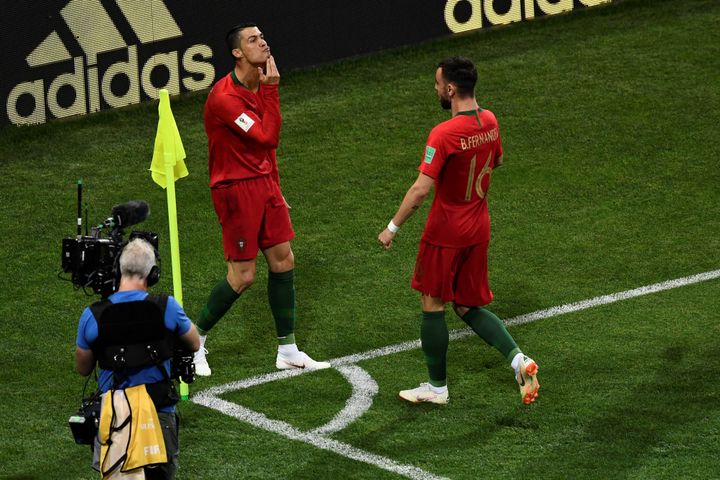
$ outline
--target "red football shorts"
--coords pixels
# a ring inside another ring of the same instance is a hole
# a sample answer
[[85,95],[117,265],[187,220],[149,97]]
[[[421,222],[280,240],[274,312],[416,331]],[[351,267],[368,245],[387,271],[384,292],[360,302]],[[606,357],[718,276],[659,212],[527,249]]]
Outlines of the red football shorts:
[[278,184],[268,175],[239,181],[211,189],[213,204],[222,229],[223,245],[226,260],[242,261],[255,259],[259,249],[265,249],[294,239],[294,232],[290,220],[289,211]]
[[463,248],[441,247],[421,241],[411,286],[425,295],[441,298],[444,303],[452,301],[462,306],[483,306],[492,302],[493,294],[489,287],[487,261],[488,242],[486,242]]

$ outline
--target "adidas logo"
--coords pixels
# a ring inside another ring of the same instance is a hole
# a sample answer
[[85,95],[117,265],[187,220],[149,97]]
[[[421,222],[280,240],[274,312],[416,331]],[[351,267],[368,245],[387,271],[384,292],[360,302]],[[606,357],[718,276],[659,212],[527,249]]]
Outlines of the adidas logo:
[[[171,94],[207,88],[214,82],[215,70],[212,62],[213,50],[206,44],[190,45],[182,51],[153,51],[145,45],[176,39],[173,48],[180,44],[183,34],[163,0],[113,0],[123,17],[114,20],[99,0],[70,0],[59,13],[72,35],[64,42],[59,28],[53,31],[25,57],[29,67],[34,68],[67,64],[72,61],[73,71],[59,74],[56,78],[42,78],[20,83],[11,90],[7,99],[7,115],[12,124],[27,124],[44,123],[49,119],[66,117],[139,103],[142,98],[158,98],[160,88],[166,88]],[[129,46],[117,25],[128,25],[138,42]],[[103,54],[122,58],[109,65],[101,61]],[[69,52],[81,49],[84,55],[74,56]]]
[[[478,0],[447,0],[444,12],[446,25],[454,33],[458,33],[483,28],[483,15],[491,26],[503,25],[535,18],[538,14],[545,15],[553,15],[571,11],[577,8],[574,0],[509,0],[509,8],[497,12],[494,2]],[[579,0],[581,6],[590,7],[610,2],[613,0]]]

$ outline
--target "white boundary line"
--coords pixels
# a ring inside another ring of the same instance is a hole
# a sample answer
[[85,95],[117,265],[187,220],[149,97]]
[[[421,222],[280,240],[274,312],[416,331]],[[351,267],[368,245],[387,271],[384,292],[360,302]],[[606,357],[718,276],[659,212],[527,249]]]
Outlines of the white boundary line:
[[[219,398],[222,394],[282,379],[290,378],[309,372],[308,370],[285,370],[257,376],[206,389],[193,395],[191,399],[194,403],[211,408],[250,424],[293,440],[301,441],[355,460],[370,464],[412,479],[421,480],[439,480],[444,478],[410,465],[403,465],[389,459],[328,438],[326,435],[339,431],[364,414],[372,404],[372,398],[377,392],[377,384],[367,372],[354,364],[361,361],[420,348],[420,340],[414,340],[329,360],[330,364],[339,370],[352,385],[353,392],[344,409],[327,424],[309,432],[303,432],[285,422],[270,419],[263,414]],[[720,278],[720,269],[654,284],[533,312],[511,318],[505,321],[508,326],[521,325],[544,319],[671,289]],[[449,339],[454,340],[474,334],[470,328],[451,330]]]
[[352,386],[352,392],[351,397],[347,400],[345,408],[336,414],[334,418],[326,424],[311,431],[310,433],[324,435],[328,435],[342,430],[369,410],[372,405],[373,398],[378,392],[379,386],[368,372],[356,365],[343,365],[336,368],[348,381]]
[[213,396],[194,396],[192,402],[209,407],[257,427],[283,436],[289,439],[304,442],[321,449],[331,451],[348,458],[376,466],[387,471],[393,472],[411,479],[422,480],[448,480],[443,477],[439,477],[433,474],[411,465],[404,465],[382,456],[374,454],[312,432],[303,432],[287,423],[282,421],[270,419],[263,414],[231,402]]
[[526,324],[537,320],[591,308],[597,306],[613,303],[620,301],[676,288],[714,279],[720,278],[720,269],[698,274],[658,283],[612,294],[600,296],[590,299],[534,312],[512,318],[505,322],[509,326]]

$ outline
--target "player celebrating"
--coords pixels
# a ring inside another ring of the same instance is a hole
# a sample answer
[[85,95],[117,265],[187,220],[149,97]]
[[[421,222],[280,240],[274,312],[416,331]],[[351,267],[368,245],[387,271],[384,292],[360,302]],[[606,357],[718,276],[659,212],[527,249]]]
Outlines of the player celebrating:
[[537,364],[522,353],[500,319],[483,307],[494,299],[488,283],[487,252],[490,235],[487,195],[493,169],[502,165],[502,149],[497,120],[491,111],[479,108],[474,91],[477,78],[476,68],[469,59],[454,57],[439,62],[435,75],[435,88],[442,107],[451,110],[452,118],[434,127],[428,137],[424,158],[420,165],[418,178],[406,194],[399,208],[386,228],[379,234],[378,241],[388,250],[400,226],[421,206],[434,184],[436,192],[421,239],[411,287],[421,292],[422,311],[421,341],[431,381],[411,390],[403,390],[399,394],[402,399],[415,403],[426,402],[441,404],[449,403],[446,375],[446,360],[449,338],[444,309],[446,303],[452,301],[454,310],[479,336],[503,355],[514,370],[524,404],[534,403],[540,386],[536,378]]
[[255,277],[257,252],[261,250],[268,263],[268,298],[275,322],[279,345],[275,364],[278,369],[306,368],[321,369],[331,366],[326,362],[317,362],[296,347],[294,334],[295,318],[294,257],[289,243],[294,237],[287,204],[280,190],[276,153],[279,142],[281,119],[278,91],[280,76],[268,44],[259,28],[254,23],[244,23],[233,28],[226,34],[226,43],[235,62],[233,70],[213,87],[205,104],[204,123],[209,143],[209,170],[212,199],[222,230],[224,252],[229,272],[213,289],[197,321],[202,347],[195,355],[196,374],[206,376],[211,374],[204,347],[207,333],[229,309],[242,292],[251,286]]

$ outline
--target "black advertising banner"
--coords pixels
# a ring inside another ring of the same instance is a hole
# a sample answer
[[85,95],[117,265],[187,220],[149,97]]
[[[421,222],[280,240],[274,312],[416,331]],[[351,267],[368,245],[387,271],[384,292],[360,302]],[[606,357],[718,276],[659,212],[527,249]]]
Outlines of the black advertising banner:
[[321,64],[344,58],[472,30],[521,21],[607,3],[611,0],[357,0],[344,2],[327,0],[268,0],[252,2],[241,0],[43,0],[22,2],[4,0],[0,22],[2,80],[0,84],[0,124],[31,124],[123,106],[157,98],[159,89],[166,88],[171,94],[206,89],[232,68],[232,61],[224,45],[224,34],[235,24],[248,20],[256,22],[264,33],[282,70]]

